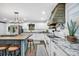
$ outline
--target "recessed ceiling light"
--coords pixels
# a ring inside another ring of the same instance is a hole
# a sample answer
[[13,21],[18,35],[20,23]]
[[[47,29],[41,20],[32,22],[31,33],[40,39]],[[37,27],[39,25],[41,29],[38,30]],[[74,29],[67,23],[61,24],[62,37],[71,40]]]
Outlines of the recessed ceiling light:
[[42,14],[45,15],[47,13],[44,11],[42,11]]

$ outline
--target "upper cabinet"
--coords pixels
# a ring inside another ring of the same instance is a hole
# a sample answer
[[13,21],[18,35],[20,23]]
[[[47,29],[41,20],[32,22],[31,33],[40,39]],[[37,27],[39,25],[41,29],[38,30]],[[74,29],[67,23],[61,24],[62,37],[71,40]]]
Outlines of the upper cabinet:
[[9,25],[8,28],[9,35],[15,35],[23,33],[23,29],[21,25]]
[[61,24],[65,23],[65,3],[59,3],[54,9],[51,13],[50,19],[49,19],[48,23],[49,27],[52,23],[63,23]]

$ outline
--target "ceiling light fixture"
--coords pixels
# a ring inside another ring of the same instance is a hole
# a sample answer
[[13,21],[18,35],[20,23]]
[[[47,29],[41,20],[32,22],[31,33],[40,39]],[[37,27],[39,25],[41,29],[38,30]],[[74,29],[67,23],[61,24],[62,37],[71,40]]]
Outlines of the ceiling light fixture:
[[19,22],[18,17],[19,12],[14,12],[15,16],[15,22]]
[[21,17],[19,17],[19,12],[14,12],[15,16],[15,21],[16,23],[20,23],[24,22],[23,18]]

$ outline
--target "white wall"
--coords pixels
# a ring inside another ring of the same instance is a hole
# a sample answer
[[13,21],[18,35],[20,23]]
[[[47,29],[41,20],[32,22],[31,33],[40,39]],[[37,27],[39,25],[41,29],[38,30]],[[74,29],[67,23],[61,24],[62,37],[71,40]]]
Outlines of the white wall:
[[0,35],[2,35],[6,34],[6,24],[4,23],[0,23]]
[[76,21],[77,19],[78,16],[79,18],[79,3],[67,3],[66,6],[66,17],[67,21],[71,20]]
[[[33,31],[38,31],[36,32],[41,31],[48,29],[47,22],[45,23],[35,23],[37,22],[33,23],[32,24],[35,24],[35,30]],[[24,32],[29,32],[28,28],[29,30],[28,25],[29,24],[30,24],[32,23],[23,23],[19,25],[23,25],[22,26],[24,30]],[[8,27],[9,25],[13,25],[14,24],[7,23],[6,26],[6,34],[10,34],[8,31]]]
[[[44,30],[48,29],[47,23],[31,23],[33,24],[35,24],[35,30]],[[24,23],[22,24],[23,28],[24,29],[28,30],[28,24],[30,24],[30,23]]]
[[35,29],[47,29],[47,24],[45,23],[35,23]]

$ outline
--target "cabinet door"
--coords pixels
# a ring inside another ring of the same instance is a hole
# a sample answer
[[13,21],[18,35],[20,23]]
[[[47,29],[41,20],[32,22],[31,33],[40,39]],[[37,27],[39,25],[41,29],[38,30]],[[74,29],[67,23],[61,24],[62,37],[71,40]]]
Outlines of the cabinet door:
[[50,55],[52,56],[56,56],[56,51],[54,47],[51,47]]
[[56,51],[54,47],[55,47],[55,45],[51,40],[50,51],[50,55],[52,56],[56,56],[56,52],[54,51]]
[[64,51],[59,48],[57,48],[56,52],[57,56],[67,56],[67,55]]
[[51,46],[51,56],[67,56],[67,54],[60,48],[54,43],[52,41]]
[[62,49],[55,45],[54,47],[55,51],[55,55],[58,56],[67,56],[67,55]]
[[46,39],[45,42],[46,48],[49,56],[50,54],[50,38],[46,36],[45,39]]

